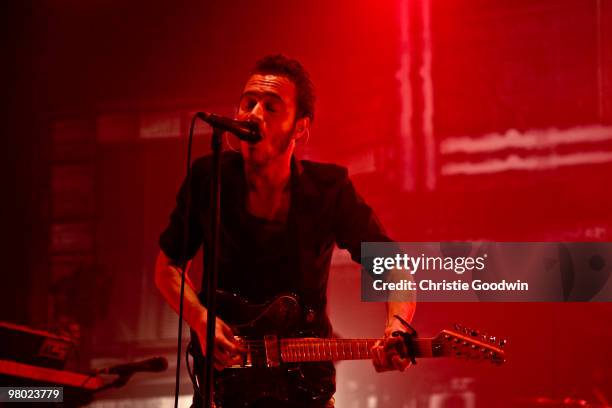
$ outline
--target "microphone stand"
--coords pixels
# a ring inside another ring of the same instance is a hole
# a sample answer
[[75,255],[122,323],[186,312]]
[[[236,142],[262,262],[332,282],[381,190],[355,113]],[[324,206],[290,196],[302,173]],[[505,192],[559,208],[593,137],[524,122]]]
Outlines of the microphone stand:
[[204,390],[203,397],[203,407],[210,408],[212,403],[213,358],[215,341],[216,313],[216,296],[218,277],[218,264],[220,249],[220,222],[221,159],[222,137],[225,131],[236,132],[250,132],[243,136],[250,142],[256,142],[261,140],[261,135],[253,133],[253,126],[246,125],[249,129],[233,129],[233,125],[223,118],[215,115],[198,112],[192,118],[190,128],[188,145],[186,187],[183,246],[181,261],[182,266],[179,311],[179,319],[177,365],[175,383],[175,408],[178,407],[182,337],[183,306],[187,252],[191,182],[191,149],[196,119],[200,119],[208,123],[213,129],[211,142],[212,158],[211,224],[211,240],[210,244],[211,254],[204,270],[206,277],[202,282],[201,290],[205,291],[207,315],[205,365],[203,374]]
[[202,283],[202,288],[206,285],[207,328],[206,339],[206,354],[204,372],[204,385],[203,406],[207,408],[211,408],[212,398],[213,360],[215,340],[216,314],[216,296],[218,277],[218,267],[220,240],[220,200],[221,178],[221,156],[222,138],[224,131],[214,126],[211,141],[212,159],[212,184],[211,207],[211,218],[212,222],[211,229],[212,233],[211,238],[211,256],[208,262],[209,271],[206,279]]

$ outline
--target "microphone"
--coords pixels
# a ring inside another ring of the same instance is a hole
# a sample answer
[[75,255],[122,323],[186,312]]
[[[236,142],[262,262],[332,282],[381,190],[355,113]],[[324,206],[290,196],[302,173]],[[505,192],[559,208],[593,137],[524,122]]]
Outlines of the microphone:
[[96,371],[100,374],[132,375],[137,372],[159,372],[167,370],[168,364],[167,359],[163,357],[154,357],[149,359],[131,363],[121,364]]
[[196,116],[210,125],[218,129],[232,133],[242,140],[251,143],[256,143],[262,140],[262,138],[257,123],[250,121],[240,121],[214,114],[203,112],[197,112]]

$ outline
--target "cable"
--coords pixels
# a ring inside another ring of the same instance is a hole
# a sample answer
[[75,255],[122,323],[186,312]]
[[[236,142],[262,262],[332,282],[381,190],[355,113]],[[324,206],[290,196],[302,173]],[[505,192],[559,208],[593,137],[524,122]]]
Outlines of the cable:
[[[197,394],[201,396],[201,391],[195,374],[191,367],[189,360],[189,355],[192,350],[193,350],[194,344],[193,346],[193,341],[190,341],[187,347],[185,354],[185,362],[189,377],[190,377],[193,387]],[[195,357],[194,359],[194,366],[195,364]]]
[[185,185],[186,185],[184,208],[183,238],[181,258],[179,260],[179,264],[181,268],[181,281],[179,301],[179,315],[178,334],[177,357],[177,363],[175,381],[175,396],[174,407],[178,408],[180,377],[181,354],[182,346],[183,314],[183,307],[187,258],[187,244],[189,236],[189,212],[191,204],[191,155],[193,136],[197,116],[195,114],[191,120],[188,142]]

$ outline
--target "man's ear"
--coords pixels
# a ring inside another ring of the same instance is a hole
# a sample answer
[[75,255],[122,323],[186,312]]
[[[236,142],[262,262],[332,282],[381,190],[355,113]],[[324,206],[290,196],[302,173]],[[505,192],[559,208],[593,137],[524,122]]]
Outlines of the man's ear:
[[296,141],[306,135],[309,130],[310,124],[310,118],[308,117],[304,117],[299,119],[298,120],[295,127],[295,131],[294,138]]

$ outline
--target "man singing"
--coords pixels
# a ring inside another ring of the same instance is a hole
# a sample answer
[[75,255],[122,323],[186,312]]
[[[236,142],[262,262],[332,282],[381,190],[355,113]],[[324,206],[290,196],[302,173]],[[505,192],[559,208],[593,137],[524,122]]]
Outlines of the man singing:
[[[263,140],[255,144],[241,142],[240,153],[226,152],[222,155],[221,235],[218,284],[220,289],[237,294],[253,303],[264,302],[281,293],[296,293],[310,314],[306,329],[320,337],[330,337],[332,333],[326,310],[326,290],[331,259],[334,245],[349,251],[353,260],[359,263],[361,241],[391,241],[372,210],[356,192],[345,168],[336,165],[297,160],[294,154],[297,141],[307,135],[314,116],[314,88],[308,74],[299,62],[281,55],[270,55],[256,62],[244,87],[238,108],[237,119],[254,121],[258,124]],[[177,196],[177,205],[171,215],[169,224],[160,237],[160,252],[156,263],[155,282],[167,302],[178,312],[180,287],[185,195],[187,188],[191,189],[187,257],[191,260],[202,245],[205,260],[210,258],[210,205],[211,157],[206,155],[193,163],[191,186],[183,184]],[[332,362],[302,363],[298,372],[288,372],[288,376],[297,375],[302,379],[300,387],[289,389],[287,398],[255,402],[248,406],[311,407],[333,407],[335,387],[335,371]],[[415,307],[414,302],[388,302],[384,336],[371,350],[375,371],[404,370],[410,361],[394,347],[401,340],[390,333],[407,330],[395,315],[411,322]],[[242,347],[234,338],[231,326],[218,317],[216,324],[214,367],[219,371],[241,360]],[[185,288],[184,317],[205,348],[207,310],[200,302],[192,284],[188,281]],[[220,406],[241,406],[239,401],[221,401]]]

